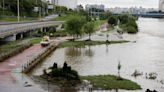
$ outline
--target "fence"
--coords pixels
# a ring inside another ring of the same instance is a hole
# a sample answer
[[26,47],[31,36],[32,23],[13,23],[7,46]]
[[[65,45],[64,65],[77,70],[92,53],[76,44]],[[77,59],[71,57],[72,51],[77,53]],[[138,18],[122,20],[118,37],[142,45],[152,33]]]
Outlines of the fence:
[[35,66],[41,62],[53,51],[57,48],[57,45],[55,43],[51,43],[53,44],[51,45],[45,49],[46,50],[41,51],[41,53],[35,57],[27,61],[26,63],[22,64],[22,71],[23,73],[27,73],[31,71]]

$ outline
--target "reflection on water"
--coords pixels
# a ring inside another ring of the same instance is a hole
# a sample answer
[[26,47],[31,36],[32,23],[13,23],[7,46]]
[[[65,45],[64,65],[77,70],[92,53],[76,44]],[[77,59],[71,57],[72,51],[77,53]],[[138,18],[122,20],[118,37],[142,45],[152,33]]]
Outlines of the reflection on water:
[[[73,69],[77,70],[79,74],[84,76],[87,75],[91,75],[110,74],[117,75],[117,68],[118,60],[120,60],[122,65],[121,71],[120,72],[123,77],[128,78],[136,82],[142,86],[143,90],[133,91],[127,91],[121,90],[120,92],[143,92],[148,88],[152,89],[153,90],[155,89],[160,92],[164,92],[164,85],[160,82],[164,80],[164,71],[163,73],[164,67],[164,32],[163,25],[164,27],[164,22],[162,19],[140,18],[137,23],[138,23],[139,28],[140,32],[136,35],[124,35],[124,39],[132,39],[136,41],[136,43],[131,42],[122,44],[104,45],[88,46],[81,48],[72,47],[68,48],[64,48],[58,49],[51,55],[39,66],[38,66],[36,70],[34,70],[32,74],[37,75],[38,75],[42,74],[42,70],[49,67],[53,65],[54,62],[57,62],[61,68],[65,61],[67,61],[68,65],[71,65]],[[152,73],[150,72],[154,72],[158,74],[157,78],[156,80],[152,80],[146,79],[146,73]],[[136,78],[132,77],[131,74],[136,70],[143,72],[143,76],[140,76]],[[111,91],[108,92],[119,92],[113,90]]]

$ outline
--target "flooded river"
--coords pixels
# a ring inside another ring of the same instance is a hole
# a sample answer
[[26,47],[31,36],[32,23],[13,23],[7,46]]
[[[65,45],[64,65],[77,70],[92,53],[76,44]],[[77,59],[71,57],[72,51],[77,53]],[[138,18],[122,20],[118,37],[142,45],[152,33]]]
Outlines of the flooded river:
[[[83,76],[88,75],[99,75],[110,74],[117,75],[117,66],[119,61],[120,61],[122,66],[121,71],[121,75],[122,77],[130,79],[140,84],[143,89],[144,90],[134,91],[118,91],[121,92],[143,92],[148,88],[152,89],[152,90],[156,89],[159,92],[164,92],[164,85],[161,83],[164,83],[164,26],[164,19],[143,18],[139,18],[137,22],[139,27],[139,33],[135,35],[130,35],[124,34],[124,39],[136,41],[136,43],[132,42],[121,44],[104,45],[88,46],[80,48],[71,47],[67,48],[62,48],[58,49],[54,52],[41,64],[31,73],[34,75],[40,75],[42,74],[42,70],[47,68],[53,65],[54,61],[55,63],[56,61],[61,68],[63,64],[66,61],[73,69],[77,70],[79,74]],[[152,80],[146,79],[146,74],[152,73],[153,72],[154,72],[158,74],[156,80]],[[136,78],[132,77],[131,74],[136,70],[143,72],[143,76],[140,76]]]

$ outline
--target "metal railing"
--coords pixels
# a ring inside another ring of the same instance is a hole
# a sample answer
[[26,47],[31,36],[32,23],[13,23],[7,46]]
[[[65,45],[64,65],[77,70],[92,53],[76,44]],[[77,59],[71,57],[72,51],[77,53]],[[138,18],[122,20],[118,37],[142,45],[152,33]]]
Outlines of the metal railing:
[[34,56],[21,65],[21,68],[22,72],[27,73],[31,70],[39,63],[48,55],[50,54],[48,53],[51,53],[57,46],[58,45],[54,43],[53,42],[50,46],[39,52],[38,51],[39,54],[35,55],[37,56]]

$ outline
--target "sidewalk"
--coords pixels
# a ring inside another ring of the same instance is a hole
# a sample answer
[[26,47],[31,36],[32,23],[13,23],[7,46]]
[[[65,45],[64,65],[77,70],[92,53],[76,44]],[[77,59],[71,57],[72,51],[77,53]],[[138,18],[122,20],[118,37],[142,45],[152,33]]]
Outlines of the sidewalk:
[[[39,45],[41,44],[37,44],[35,45],[34,45],[24,51],[23,52],[16,55],[10,58],[9,58],[3,62],[0,63],[0,92],[44,92],[44,91],[40,89],[42,88],[37,87],[33,82],[28,79],[28,77],[22,74],[20,69],[22,69],[18,67],[22,66],[20,65],[26,62],[31,58],[34,57],[41,52],[41,51],[46,48],[43,48]],[[28,87],[24,87],[24,85],[23,84],[27,81],[34,86]],[[22,76],[22,80],[21,78]]]

